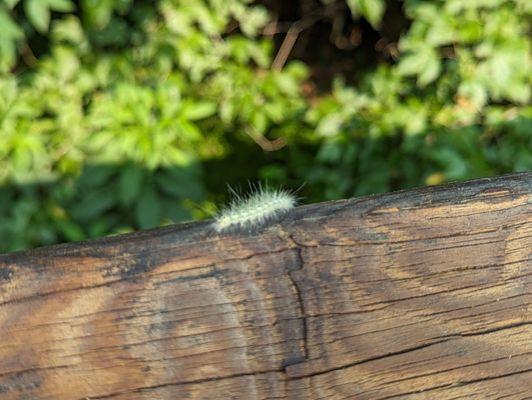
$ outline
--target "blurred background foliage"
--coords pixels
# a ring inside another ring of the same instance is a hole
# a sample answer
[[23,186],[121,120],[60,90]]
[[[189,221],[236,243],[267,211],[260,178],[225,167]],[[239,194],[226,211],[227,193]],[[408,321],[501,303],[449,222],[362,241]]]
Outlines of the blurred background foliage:
[[226,185],[260,180],[294,189],[307,182],[300,193],[307,203],[532,169],[531,42],[532,1],[526,0],[290,0],[134,0],[0,0],[0,252],[148,228],[185,220],[209,217],[226,198]]

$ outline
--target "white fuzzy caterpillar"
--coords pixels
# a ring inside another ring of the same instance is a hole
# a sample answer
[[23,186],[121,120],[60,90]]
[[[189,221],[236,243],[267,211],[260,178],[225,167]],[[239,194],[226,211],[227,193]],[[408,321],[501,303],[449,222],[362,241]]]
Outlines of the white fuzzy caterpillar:
[[250,194],[243,196],[230,189],[234,197],[229,206],[224,209],[216,216],[213,224],[216,232],[237,231],[253,231],[279,218],[294,208],[297,203],[297,198],[292,192],[285,189],[272,189],[260,186],[253,188]]

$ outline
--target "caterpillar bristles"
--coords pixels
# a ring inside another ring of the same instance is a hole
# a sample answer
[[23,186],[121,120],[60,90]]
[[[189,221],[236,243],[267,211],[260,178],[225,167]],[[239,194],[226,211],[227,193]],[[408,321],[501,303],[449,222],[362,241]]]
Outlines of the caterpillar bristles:
[[246,195],[242,195],[230,187],[229,190],[233,198],[229,205],[225,208],[215,217],[214,224],[214,230],[219,233],[231,231],[252,232],[278,219],[287,213],[297,205],[297,198],[292,191],[285,189],[273,189],[260,184],[257,186],[250,185],[251,192]]

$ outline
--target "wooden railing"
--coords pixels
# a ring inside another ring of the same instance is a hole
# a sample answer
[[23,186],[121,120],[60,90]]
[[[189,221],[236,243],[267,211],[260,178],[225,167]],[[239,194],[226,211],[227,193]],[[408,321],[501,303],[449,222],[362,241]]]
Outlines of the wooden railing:
[[298,207],[279,222],[253,234],[233,233],[216,235],[208,222],[192,223],[87,242],[68,244],[0,256],[0,399],[380,399],[523,399],[532,397],[532,172],[442,186]]

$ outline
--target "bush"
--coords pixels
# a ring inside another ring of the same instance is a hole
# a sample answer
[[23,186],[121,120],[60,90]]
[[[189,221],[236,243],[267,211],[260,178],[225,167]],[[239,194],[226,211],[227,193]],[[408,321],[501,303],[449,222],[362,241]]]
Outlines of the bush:
[[[299,13],[300,21],[299,43],[312,35],[331,39],[303,52],[296,45],[287,64],[275,59],[285,32],[269,35],[272,27],[284,25],[281,14],[299,12],[299,1],[283,6],[266,0],[259,6],[249,0],[168,0],[146,1],[118,0],[3,0],[0,9],[0,252],[106,235],[210,216],[225,197],[225,184],[260,179],[294,188],[306,182],[302,194],[311,202],[532,169],[530,32],[531,8],[528,0],[436,1],[404,0],[402,10],[380,0],[323,1],[313,10]],[[324,62],[333,73],[332,84],[318,76]],[[346,69],[344,59],[355,60],[356,68]],[[361,31],[362,44],[356,45],[356,33]],[[328,59],[331,52],[344,58]],[[356,50],[342,50],[347,44]]]

